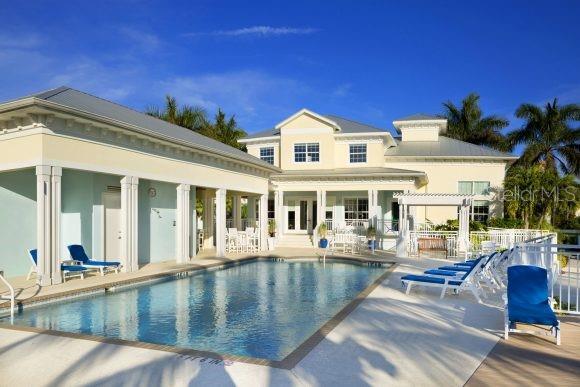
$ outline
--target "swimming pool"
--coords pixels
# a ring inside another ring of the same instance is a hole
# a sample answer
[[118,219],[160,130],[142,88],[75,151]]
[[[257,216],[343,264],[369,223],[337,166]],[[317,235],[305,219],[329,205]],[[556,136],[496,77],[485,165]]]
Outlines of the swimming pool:
[[175,278],[128,287],[114,291],[28,308],[15,316],[14,324],[59,331],[84,334],[186,348],[223,354],[274,360],[282,360],[385,272],[387,267],[374,267],[340,261],[328,261],[325,265],[315,260],[289,260],[281,262],[270,260],[256,260],[215,270],[203,270],[182,278]]

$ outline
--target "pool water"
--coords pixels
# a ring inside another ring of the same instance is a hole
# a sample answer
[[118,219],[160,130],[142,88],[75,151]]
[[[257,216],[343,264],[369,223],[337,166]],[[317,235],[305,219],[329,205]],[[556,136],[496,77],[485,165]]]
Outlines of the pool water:
[[277,360],[282,360],[374,281],[385,272],[386,267],[372,267],[331,260],[324,265],[315,260],[275,262],[268,260],[259,260],[217,270],[204,271],[182,278],[149,283],[91,296],[26,309],[15,317],[14,324],[61,331],[93,335],[210,351],[225,354]]

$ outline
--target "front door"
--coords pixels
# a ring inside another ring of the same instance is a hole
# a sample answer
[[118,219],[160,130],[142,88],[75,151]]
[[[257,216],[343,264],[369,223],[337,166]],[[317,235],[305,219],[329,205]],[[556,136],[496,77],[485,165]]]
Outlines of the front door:
[[311,234],[313,230],[315,221],[314,217],[316,216],[315,211],[316,201],[309,199],[290,199],[286,207],[286,232],[300,234]]
[[122,236],[121,219],[121,197],[120,193],[103,193],[104,215],[104,223],[105,227],[104,240],[104,258],[108,261],[118,261],[121,256],[121,240]]

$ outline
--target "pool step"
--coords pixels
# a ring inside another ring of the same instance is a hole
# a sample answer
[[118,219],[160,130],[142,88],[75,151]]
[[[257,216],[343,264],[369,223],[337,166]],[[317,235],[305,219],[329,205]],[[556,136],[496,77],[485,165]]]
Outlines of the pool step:
[[276,246],[279,247],[290,247],[288,248],[294,247],[296,248],[313,247],[312,235],[300,234],[283,234],[278,240]]

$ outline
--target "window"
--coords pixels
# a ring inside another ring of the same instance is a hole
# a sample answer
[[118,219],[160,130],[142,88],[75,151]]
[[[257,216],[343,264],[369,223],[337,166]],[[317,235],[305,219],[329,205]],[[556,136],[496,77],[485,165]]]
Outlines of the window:
[[320,158],[319,143],[299,143],[294,145],[294,161],[298,163],[307,162],[319,162]]
[[368,220],[368,198],[350,198],[344,200],[345,214],[345,221],[360,220]]
[[269,163],[273,165],[274,163],[274,147],[262,147],[264,148],[260,148],[260,159]]
[[275,219],[275,200],[273,199],[268,199],[268,219]]
[[458,194],[466,194],[485,195],[489,194],[490,185],[490,181],[458,181]]
[[349,147],[349,157],[350,163],[366,163],[367,159],[367,145],[365,144],[350,144]]
[[484,223],[487,222],[489,215],[489,201],[473,201],[473,204],[471,210],[472,214],[472,218],[475,222],[476,221]]

